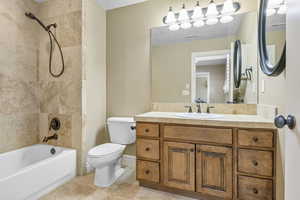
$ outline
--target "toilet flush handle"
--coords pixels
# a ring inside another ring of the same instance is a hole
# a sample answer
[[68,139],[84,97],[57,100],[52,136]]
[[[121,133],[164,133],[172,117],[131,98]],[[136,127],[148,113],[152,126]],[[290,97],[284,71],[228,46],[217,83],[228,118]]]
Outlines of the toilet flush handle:
[[131,130],[136,130],[136,126],[131,126],[131,128],[130,126]]

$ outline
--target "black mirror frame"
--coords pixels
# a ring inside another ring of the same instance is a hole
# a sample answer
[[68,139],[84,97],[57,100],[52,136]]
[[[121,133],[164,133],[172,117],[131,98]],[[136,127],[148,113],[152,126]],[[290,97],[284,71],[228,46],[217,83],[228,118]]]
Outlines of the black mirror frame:
[[263,73],[269,76],[277,76],[281,74],[284,70],[286,67],[286,44],[285,42],[284,48],[282,52],[280,60],[273,66],[270,62],[267,50],[266,37],[266,20],[267,16],[266,15],[266,11],[268,3],[269,0],[261,0],[259,13],[258,34],[258,47],[260,58],[260,67]]
[[233,74],[235,87],[238,88],[240,87],[242,74],[242,47],[241,42],[240,40],[236,40],[234,44],[233,61]]

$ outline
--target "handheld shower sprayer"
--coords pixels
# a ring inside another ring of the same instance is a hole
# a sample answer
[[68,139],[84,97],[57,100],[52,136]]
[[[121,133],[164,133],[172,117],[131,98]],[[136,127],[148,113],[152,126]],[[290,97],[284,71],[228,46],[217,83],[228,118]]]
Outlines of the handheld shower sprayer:
[[[31,12],[27,12],[26,11],[25,16],[33,20],[37,21],[38,24],[48,33],[50,42],[50,47],[49,64],[49,72],[51,75],[52,76],[56,78],[60,77],[64,72],[65,65],[64,61],[64,57],[63,54],[62,49],[58,41],[55,36],[51,30],[51,27],[56,28],[57,28],[57,24],[55,23],[46,26],[40,19],[39,19],[33,14]],[[54,74],[52,70],[52,66],[53,48],[53,39],[54,41],[58,47],[60,52],[61,57],[62,67],[61,71],[57,74]]]

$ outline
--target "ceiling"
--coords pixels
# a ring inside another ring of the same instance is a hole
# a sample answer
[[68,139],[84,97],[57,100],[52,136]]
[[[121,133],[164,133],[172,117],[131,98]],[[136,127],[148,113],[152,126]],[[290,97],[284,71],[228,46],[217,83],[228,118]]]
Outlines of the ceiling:
[[238,14],[240,15],[236,15],[234,20],[230,23],[226,24],[219,23],[215,25],[211,26],[206,25],[200,28],[195,28],[195,27],[185,30],[181,29],[177,31],[170,31],[167,26],[160,27],[154,28],[151,31],[151,45],[154,46],[176,43],[187,42],[195,40],[204,40],[216,38],[227,37],[231,35],[235,35],[239,29],[241,22],[246,14]]
[[131,5],[147,1],[148,0],[97,0],[97,1],[101,6],[107,10],[109,10],[122,7]]

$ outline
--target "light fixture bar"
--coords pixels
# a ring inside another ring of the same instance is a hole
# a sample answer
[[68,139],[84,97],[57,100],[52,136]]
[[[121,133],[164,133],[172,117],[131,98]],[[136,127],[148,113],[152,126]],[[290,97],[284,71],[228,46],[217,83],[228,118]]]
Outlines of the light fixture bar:
[[[241,6],[239,2],[233,2],[233,6],[235,10],[236,13],[239,9],[240,11]],[[219,11],[220,14],[222,12],[224,4],[218,4],[217,6],[217,10]],[[191,18],[193,15],[193,10],[188,10],[187,13],[188,11],[188,16]],[[204,16],[207,12],[208,7],[203,7],[202,10],[204,14]],[[167,16],[166,15],[163,19],[163,23],[166,24],[167,24],[166,21]],[[178,20],[179,14],[179,13],[175,13],[175,16]],[[218,16],[220,18],[221,16],[222,15]]]

